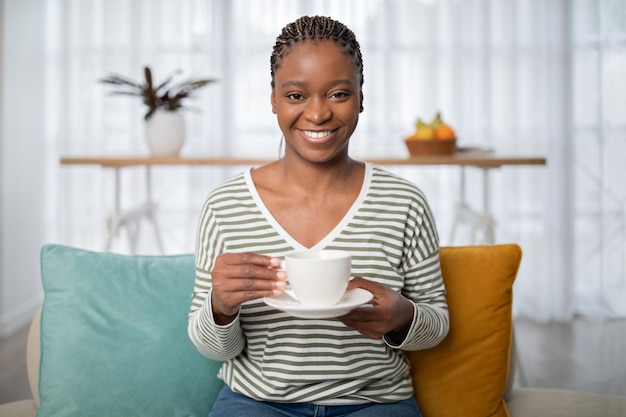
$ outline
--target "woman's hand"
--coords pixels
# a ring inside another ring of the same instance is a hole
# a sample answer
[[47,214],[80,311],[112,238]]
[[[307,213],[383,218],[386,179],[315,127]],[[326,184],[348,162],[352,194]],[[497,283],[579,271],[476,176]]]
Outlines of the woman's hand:
[[413,319],[414,304],[398,292],[384,285],[358,277],[350,281],[347,289],[360,288],[368,290],[374,295],[371,302],[374,306],[366,306],[358,308],[339,318],[344,324],[355,329],[365,336],[375,339],[379,339],[384,335],[388,334],[392,340],[400,342],[405,338]]
[[280,294],[286,286],[286,273],[280,269],[281,259],[247,252],[245,253],[225,253],[218,256],[212,271],[212,279],[213,285],[212,298],[213,313],[217,324],[226,324],[232,321],[238,312],[241,304],[247,301]]

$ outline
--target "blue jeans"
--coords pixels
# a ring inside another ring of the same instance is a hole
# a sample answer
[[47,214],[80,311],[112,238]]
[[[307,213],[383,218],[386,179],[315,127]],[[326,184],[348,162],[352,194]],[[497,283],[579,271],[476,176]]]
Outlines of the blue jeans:
[[325,406],[308,403],[284,403],[259,401],[234,392],[226,386],[220,392],[209,417],[340,417],[422,417],[414,397],[394,403],[370,403],[358,405]]

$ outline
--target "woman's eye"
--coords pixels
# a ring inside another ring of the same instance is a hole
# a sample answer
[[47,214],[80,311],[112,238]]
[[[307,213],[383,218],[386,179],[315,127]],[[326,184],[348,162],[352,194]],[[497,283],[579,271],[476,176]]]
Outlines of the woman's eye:
[[297,101],[301,100],[304,98],[301,94],[297,93],[290,93],[292,94],[288,94],[286,97],[292,100]]
[[336,92],[331,95],[331,98],[340,99],[341,99],[345,98],[349,96],[349,93],[345,92]]

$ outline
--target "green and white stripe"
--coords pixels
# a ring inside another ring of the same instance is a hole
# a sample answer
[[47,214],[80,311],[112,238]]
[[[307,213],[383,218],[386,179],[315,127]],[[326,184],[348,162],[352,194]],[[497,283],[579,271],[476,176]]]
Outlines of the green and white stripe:
[[320,404],[353,404],[367,402],[393,402],[410,397],[413,392],[408,362],[401,350],[416,350],[435,346],[448,331],[447,308],[438,255],[438,236],[427,200],[416,186],[378,167],[367,164],[365,181],[359,196],[340,224],[314,248],[343,249],[352,253],[352,274],[382,283],[398,291],[415,303],[414,319],[407,338],[398,346],[385,339],[369,339],[335,319],[312,320],[293,318],[268,306],[260,299],[243,304],[238,319],[226,326],[215,325],[210,307],[211,273],[215,259],[220,253],[249,251],[281,257],[292,251],[306,249],[283,230],[264,205],[253,184],[250,171],[245,172],[213,191],[205,202],[199,222],[196,252],[196,280],[189,320],[189,336],[198,350],[208,357],[225,361],[219,375],[233,390],[260,400],[299,402],[314,402]]

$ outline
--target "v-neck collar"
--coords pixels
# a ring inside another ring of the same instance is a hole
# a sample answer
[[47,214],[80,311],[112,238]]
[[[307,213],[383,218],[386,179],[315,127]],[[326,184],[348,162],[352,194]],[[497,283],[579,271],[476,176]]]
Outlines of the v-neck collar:
[[267,220],[272,226],[285,240],[290,245],[296,250],[305,250],[322,249],[329,245],[341,232],[352,219],[357,212],[362,203],[365,198],[370,187],[373,169],[371,163],[365,163],[365,171],[362,186],[358,196],[344,216],[328,234],[312,247],[307,247],[299,242],[288,233],[273,216],[261,198],[252,178],[252,169],[248,170],[244,172],[244,178],[254,201]]

